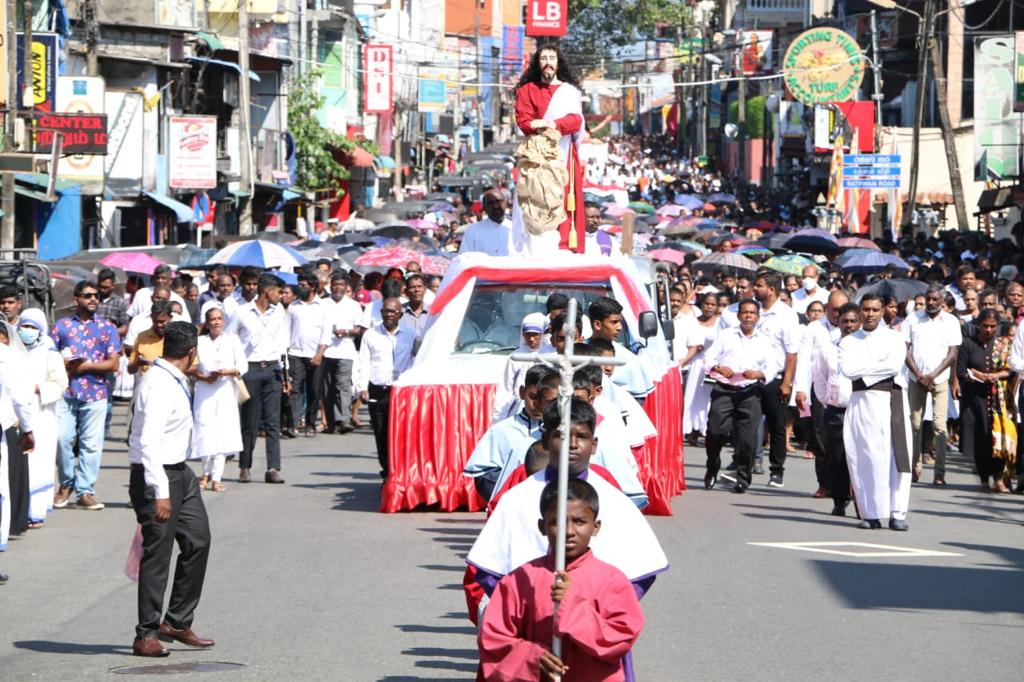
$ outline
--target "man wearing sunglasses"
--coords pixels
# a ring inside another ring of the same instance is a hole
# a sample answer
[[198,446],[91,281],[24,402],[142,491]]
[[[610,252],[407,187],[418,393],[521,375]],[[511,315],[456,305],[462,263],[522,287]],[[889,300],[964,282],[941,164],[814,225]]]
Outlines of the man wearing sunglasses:
[[[96,499],[94,487],[99,473],[104,441],[104,425],[110,389],[106,375],[117,371],[121,344],[117,328],[109,322],[95,315],[99,302],[97,283],[82,280],[74,288],[75,313],[56,322],[51,331],[51,338],[64,359],[70,385],[59,404],[58,464],[59,488],[54,498],[54,508],[65,508],[72,495],[77,492],[77,508],[100,511],[105,506]],[[74,445],[78,442],[78,460],[76,465]]]

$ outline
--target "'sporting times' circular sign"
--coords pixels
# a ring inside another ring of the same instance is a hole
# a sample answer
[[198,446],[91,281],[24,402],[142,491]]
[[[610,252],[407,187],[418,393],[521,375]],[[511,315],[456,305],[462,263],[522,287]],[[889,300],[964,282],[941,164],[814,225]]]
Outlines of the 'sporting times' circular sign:
[[851,100],[855,97],[863,79],[865,63],[861,50],[855,39],[847,33],[834,28],[822,27],[806,31],[795,38],[786,52],[783,62],[783,74],[785,85],[794,98],[807,104],[821,104]]

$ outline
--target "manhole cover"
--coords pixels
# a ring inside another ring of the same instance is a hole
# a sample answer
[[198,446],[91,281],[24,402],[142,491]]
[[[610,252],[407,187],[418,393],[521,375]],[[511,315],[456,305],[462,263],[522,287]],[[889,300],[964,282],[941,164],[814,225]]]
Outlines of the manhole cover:
[[225,672],[245,668],[244,664],[225,662],[183,662],[138,666],[128,666],[112,668],[110,672],[116,674],[143,675],[167,675],[193,673],[202,673]]

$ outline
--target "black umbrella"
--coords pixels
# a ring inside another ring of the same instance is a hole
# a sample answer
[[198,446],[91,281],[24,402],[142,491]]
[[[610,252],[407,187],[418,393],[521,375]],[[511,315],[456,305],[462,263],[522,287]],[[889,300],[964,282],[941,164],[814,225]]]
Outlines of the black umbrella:
[[369,232],[354,233],[348,232],[329,238],[327,241],[334,244],[348,245],[371,246],[375,245]]
[[410,239],[420,235],[420,231],[404,223],[395,223],[388,225],[384,225],[370,231],[370,235],[395,239]]
[[787,235],[788,239],[785,243],[785,247],[792,251],[830,256],[840,253],[843,249],[836,242],[834,238],[830,239],[816,235],[805,235],[797,232],[795,235]]
[[792,238],[792,234],[780,233],[773,233],[755,241],[752,243],[774,250],[782,250],[786,249],[786,243]]
[[859,289],[853,297],[854,302],[859,303],[862,298],[869,293],[881,296],[891,296],[900,302],[910,300],[920,294],[924,294],[928,288],[927,283],[917,280],[903,278],[880,279]]

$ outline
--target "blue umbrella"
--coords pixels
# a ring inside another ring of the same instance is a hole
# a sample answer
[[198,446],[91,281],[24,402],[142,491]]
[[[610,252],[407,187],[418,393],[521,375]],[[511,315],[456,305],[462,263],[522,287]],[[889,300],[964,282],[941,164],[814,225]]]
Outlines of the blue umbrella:
[[703,199],[693,195],[687,195],[677,194],[673,203],[682,206],[688,210],[696,210],[703,209],[705,203]]
[[242,267],[249,266],[264,269],[293,269],[309,263],[308,259],[295,249],[287,245],[261,240],[249,240],[232,243],[219,251],[207,262],[211,265],[221,263],[229,266]]
[[911,268],[907,263],[898,257],[885,253],[866,250],[866,253],[860,253],[847,260],[840,268],[845,272],[866,274],[883,272],[891,267],[908,272]]

